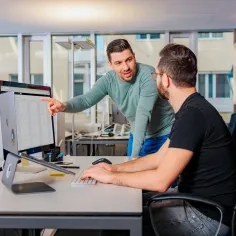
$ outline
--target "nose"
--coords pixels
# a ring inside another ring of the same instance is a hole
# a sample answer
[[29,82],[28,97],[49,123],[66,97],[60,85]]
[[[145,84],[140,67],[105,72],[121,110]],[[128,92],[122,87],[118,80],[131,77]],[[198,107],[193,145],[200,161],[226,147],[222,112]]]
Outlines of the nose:
[[128,63],[125,62],[123,66],[123,70],[128,71],[130,68],[128,64]]

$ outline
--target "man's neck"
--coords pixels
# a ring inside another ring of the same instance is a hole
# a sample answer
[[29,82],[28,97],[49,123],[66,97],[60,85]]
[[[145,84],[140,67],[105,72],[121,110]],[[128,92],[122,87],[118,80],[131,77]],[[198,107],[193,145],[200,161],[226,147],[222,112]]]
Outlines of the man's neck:
[[175,113],[177,113],[180,108],[187,98],[192,94],[196,92],[196,88],[195,87],[193,88],[180,88],[182,89],[176,88],[176,92],[175,90],[173,94],[172,92],[172,96],[170,96],[169,101],[174,110]]

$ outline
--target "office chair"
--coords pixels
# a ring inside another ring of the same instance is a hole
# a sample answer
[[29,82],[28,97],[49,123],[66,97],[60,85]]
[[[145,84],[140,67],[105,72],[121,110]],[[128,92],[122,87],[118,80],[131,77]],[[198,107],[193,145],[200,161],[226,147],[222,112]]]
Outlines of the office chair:
[[[153,196],[148,200],[147,205],[149,209],[149,212],[152,225],[156,236],[159,236],[154,220],[153,215],[152,205],[153,203],[162,201],[167,200],[177,200],[192,201],[208,205],[208,206],[212,206],[218,209],[221,213],[221,218],[219,223],[223,222],[222,221],[222,217],[224,217],[224,213],[225,211],[224,207],[217,203],[213,201],[209,200],[205,198],[195,196],[191,194],[173,193],[161,193]],[[230,226],[230,230],[227,236],[235,236],[236,231],[235,230],[236,209],[236,205],[235,205],[232,210],[232,217]],[[215,236],[218,235],[218,229],[215,234]]]

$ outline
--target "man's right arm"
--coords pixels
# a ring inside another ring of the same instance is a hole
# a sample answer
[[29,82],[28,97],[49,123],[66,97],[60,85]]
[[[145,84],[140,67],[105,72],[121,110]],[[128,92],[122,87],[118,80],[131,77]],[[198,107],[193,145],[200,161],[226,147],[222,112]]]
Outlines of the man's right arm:
[[170,141],[168,138],[167,140],[159,150],[158,152],[145,156],[146,157],[137,158],[134,160],[129,161],[121,164],[115,165],[114,166],[114,170],[118,172],[135,172],[147,170],[157,169],[162,157],[165,156],[166,153],[168,149]]
[[79,112],[87,109],[98,103],[100,101],[108,94],[108,87],[107,80],[105,76],[103,76],[96,82],[90,91],[82,95],[78,96],[75,97],[64,103],[66,107],[65,112]]

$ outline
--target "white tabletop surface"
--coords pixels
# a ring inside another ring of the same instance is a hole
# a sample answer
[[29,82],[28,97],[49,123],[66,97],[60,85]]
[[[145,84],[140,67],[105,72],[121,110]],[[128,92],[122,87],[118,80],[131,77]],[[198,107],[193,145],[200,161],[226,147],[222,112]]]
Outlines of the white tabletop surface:
[[[131,188],[99,183],[91,186],[89,185],[77,187],[71,187],[72,175],[57,176],[57,177],[48,175],[51,170],[49,169],[37,174],[28,174],[16,172],[14,183],[37,182],[45,182],[56,190],[55,192],[50,192],[27,194],[15,194],[0,182],[0,214],[14,214],[18,213],[27,214],[56,214],[95,215],[117,215],[142,214],[142,190]],[[96,160],[102,157],[79,156],[77,157],[67,156],[64,160],[73,160],[74,164],[78,165],[83,169],[87,168],[95,160]],[[105,157],[111,160],[113,164],[123,162],[127,160],[124,156],[121,157],[113,156],[111,157]],[[77,169],[68,169],[76,173]]]

